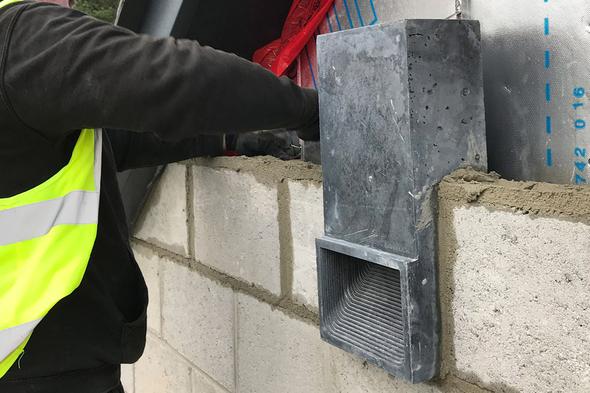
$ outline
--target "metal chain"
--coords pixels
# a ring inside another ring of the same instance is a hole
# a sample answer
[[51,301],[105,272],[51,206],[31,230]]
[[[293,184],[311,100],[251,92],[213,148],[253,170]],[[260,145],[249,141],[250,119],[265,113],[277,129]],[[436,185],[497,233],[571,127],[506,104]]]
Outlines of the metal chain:
[[458,19],[458,20],[462,19],[462,0],[455,0],[455,13],[452,14],[448,17],[445,19]]
[[457,18],[457,19],[461,19],[462,17],[462,0],[455,0],[455,10]]

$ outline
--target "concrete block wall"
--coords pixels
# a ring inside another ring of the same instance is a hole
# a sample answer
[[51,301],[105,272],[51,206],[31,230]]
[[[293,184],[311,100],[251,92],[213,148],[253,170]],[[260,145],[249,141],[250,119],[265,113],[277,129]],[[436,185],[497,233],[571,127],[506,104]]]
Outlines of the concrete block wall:
[[264,157],[200,159],[169,166],[150,198],[133,239],[135,254],[150,289],[147,350],[138,364],[123,367],[123,378],[127,393],[300,393],[378,393],[589,392],[590,388],[590,227],[590,190],[568,186],[507,182],[488,175],[462,170],[444,180],[439,189],[439,238],[441,303],[443,324],[443,363],[440,378],[427,384],[409,385],[352,356],[322,342],[319,337],[314,239],[323,233],[321,168],[302,162],[284,162]]

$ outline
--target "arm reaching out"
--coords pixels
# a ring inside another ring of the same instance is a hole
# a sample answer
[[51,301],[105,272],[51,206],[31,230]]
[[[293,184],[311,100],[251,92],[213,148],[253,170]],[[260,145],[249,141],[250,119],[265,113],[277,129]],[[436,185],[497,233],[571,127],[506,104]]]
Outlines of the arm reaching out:
[[203,46],[194,41],[169,38],[159,39],[141,35],[88,17],[77,11],[48,4],[33,3],[24,7],[12,32],[4,74],[4,88],[12,108],[21,121],[50,139],[59,138],[72,130],[83,128],[106,127],[154,133],[164,140],[177,141],[200,134],[211,134],[230,131],[237,132],[280,128],[303,129],[305,139],[316,139],[318,107],[316,91],[300,88],[287,78],[278,78],[263,68],[239,57]]

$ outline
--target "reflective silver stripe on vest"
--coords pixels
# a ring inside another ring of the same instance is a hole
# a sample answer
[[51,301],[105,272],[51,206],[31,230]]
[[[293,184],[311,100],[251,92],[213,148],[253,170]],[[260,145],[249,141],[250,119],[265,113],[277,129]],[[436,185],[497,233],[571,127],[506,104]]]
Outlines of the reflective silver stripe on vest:
[[97,224],[100,194],[101,167],[102,161],[102,130],[97,129],[94,134],[95,139],[94,168],[95,191],[74,191],[61,198],[54,199],[0,211],[0,246],[3,246],[29,240],[45,235],[55,226],[69,224]]
[[97,224],[99,200],[99,192],[74,191],[61,198],[50,200],[6,210],[0,212],[0,246],[12,244],[42,236],[48,233],[53,226],[68,224]]
[[24,342],[41,320],[40,319],[14,327],[3,330],[0,330],[0,362],[4,360]]

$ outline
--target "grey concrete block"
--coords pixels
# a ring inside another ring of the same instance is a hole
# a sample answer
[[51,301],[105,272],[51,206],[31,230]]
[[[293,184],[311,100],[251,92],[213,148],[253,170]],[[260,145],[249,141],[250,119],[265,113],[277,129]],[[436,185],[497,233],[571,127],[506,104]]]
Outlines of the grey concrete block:
[[268,305],[246,295],[238,295],[239,302],[238,313],[239,326],[238,339],[238,392],[243,393],[368,393],[463,393],[484,392],[476,390],[459,390],[447,384],[443,387],[425,384],[413,385],[392,378],[382,370],[367,364],[360,359],[322,342],[317,328],[304,322],[290,317]]
[[130,364],[123,364],[121,367],[121,382],[126,393],[135,393],[134,376],[134,365]]
[[291,225],[291,230],[293,254],[293,296],[294,300],[314,309],[318,309],[317,284],[317,268],[315,239],[323,234],[323,191],[320,183],[312,182],[288,181],[289,197],[289,214]]
[[491,211],[485,207],[455,208],[453,222],[457,248],[449,254],[457,257],[443,267],[441,284],[445,288],[443,301],[448,304],[451,353],[448,358],[455,359],[450,371],[481,386],[505,386],[499,391],[531,393],[565,392],[582,393],[590,391],[590,297],[590,225],[500,211]]
[[192,367],[191,373],[192,393],[229,393],[229,391],[225,389],[200,370]]
[[274,392],[289,393],[330,392],[322,371],[322,353],[328,346],[320,341],[317,328],[299,321],[292,319],[277,311],[273,311],[270,306],[246,295],[238,295],[238,324],[239,328],[238,337],[238,390],[242,393],[269,393]]
[[184,266],[173,263],[167,263],[163,269],[162,315],[163,319],[162,336],[169,344],[196,366],[232,392],[234,386],[234,295],[231,289],[223,287],[216,282],[203,277]]
[[226,169],[218,169],[196,166],[193,169],[194,193],[194,215],[195,253],[196,259],[218,270],[268,290],[277,295],[281,294],[280,265],[280,251],[278,213],[278,198],[277,187],[259,183],[253,175]]
[[[160,336],[161,332],[161,311],[160,304],[161,300],[160,285],[160,270],[161,258],[153,251],[148,248],[141,245],[135,244],[133,248],[136,259],[144,277],[148,290],[149,300],[147,312],[148,322],[148,328]],[[165,259],[164,263],[173,263]]]
[[190,367],[173,349],[156,337],[148,333],[145,353],[135,367],[135,386],[137,392],[148,393],[191,393],[190,374]]
[[188,238],[186,192],[186,166],[177,164],[173,164],[168,166],[156,186],[151,192],[150,196],[136,225],[135,237],[141,239],[182,255],[188,256]]

